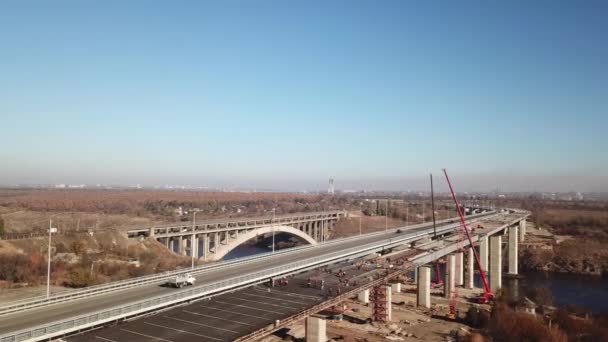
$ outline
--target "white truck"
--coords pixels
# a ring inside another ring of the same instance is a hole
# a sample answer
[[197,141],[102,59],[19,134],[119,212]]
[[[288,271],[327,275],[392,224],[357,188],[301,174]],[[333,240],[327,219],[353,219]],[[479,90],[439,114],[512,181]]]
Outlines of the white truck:
[[167,285],[173,287],[177,288],[181,288],[184,286],[190,285],[194,285],[196,278],[191,275],[192,274],[187,273],[187,274],[178,275],[168,280]]

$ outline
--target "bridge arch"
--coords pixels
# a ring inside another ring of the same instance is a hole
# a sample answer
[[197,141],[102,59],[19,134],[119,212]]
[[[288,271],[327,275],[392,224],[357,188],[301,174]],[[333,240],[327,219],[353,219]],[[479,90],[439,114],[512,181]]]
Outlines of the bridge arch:
[[277,233],[286,233],[297,237],[312,245],[317,244],[317,241],[312,238],[311,236],[300,230],[289,226],[279,225],[270,226],[253,229],[245,232],[240,231],[236,238],[231,238],[227,239],[226,244],[221,244],[216,247],[215,253],[209,253],[207,260],[220,260],[231,251],[244,243],[258,236],[272,233],[273,229]]

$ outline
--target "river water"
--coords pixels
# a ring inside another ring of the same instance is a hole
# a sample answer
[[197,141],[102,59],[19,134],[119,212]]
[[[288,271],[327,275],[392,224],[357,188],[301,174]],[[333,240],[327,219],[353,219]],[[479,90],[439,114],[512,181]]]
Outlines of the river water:
[[554,305],[560,307],[573,306],[587,310],[595,314],[608,314],[608,278],[593,276],[554,273],[536,272],[524,272],[521,279],[510,279],[503,276],[503,286],[510,291],[513,298],[518,298],[525,295],[531,288],[545,288],[549,290],[553,297]]
[[230,260],[234,259],[253,255],[272,251],[270,250],[272,249],[261,247],[258,245],[249,245],[243,244],[234,249],[226,255],[224,256],[223,260]]

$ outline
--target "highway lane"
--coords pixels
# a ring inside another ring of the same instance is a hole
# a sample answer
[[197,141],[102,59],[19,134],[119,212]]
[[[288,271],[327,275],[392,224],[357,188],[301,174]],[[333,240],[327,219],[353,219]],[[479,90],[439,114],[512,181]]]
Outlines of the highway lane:
[[[33,309],[24,312],[0,316],[0,334],[3,334],[43,324],[110,308],[128,303],[147,299],[156,296],[170,293],[182,290],[163,287],[156,284],[116,292],[77,300],[67,303],[61,303]],[[432,228],[423,227],[406,230],[400,234],[392,233],[375,235],[355,240],[346,241],[338,244],[320,245],[293,253],[288,253],[241,265],[238,264],[221,270],[213,270],[198,276],[196,287],[216,282],[224,279],[241,275],[251,272],[259,271],[316,256],[320,256],[341,250],[373,243],[380,243],[396,236],[405,237],[421,231],[432,231]]]

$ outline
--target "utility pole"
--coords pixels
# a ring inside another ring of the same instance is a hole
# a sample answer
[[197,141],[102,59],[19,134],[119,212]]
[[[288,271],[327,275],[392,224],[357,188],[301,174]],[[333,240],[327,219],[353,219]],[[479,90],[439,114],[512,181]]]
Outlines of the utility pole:
[[362,235],[362,218],[363,214],[362,209],[362,202],[360,202],[360,210],[359,223],[359,227],[360,235]]
[[[195,258],[195,250],[197,255],[198,253],[198,245],[195,249],[195,244],[196,236],[195,232],[196,228],[196,215],[198,211],[193,211],[192,235],[191,243],[190,245],[191,263],[191,269],[194,269]],[[227,241],[228,241],[228,236],[226,237]]]
[[431,195],[432,213],[433,227],[434,235],[435,239],[437,237],[436,230],[435,208],[434,201],[434,194],[433,181],[432,172],[430,175]]
[[406,205],[406,226],[410,225],[409,224],[409,202],[407,202]]
[[389,231],[388,230],[388,198],[385,203],[385,232]]
[[322,217],[321,242],[323,245],[325,238],[325,209],[323,206]]
[[274,255],[275,251],[275,233],[274,224],[276,212],[276,208],[277,207],[273,208],[273,214],[271,222],[272,232],[272,252]]
[[51,237],[54,229],[57,230],[55,229],[57,228],[52,228],[52,217],[50,217],[49,220],[49,226],[48,230],[49,234],[48,239],[48,245],[47,266],[47,279],[46,298],[48,299],[50,296],[50,282],[51,260]]

